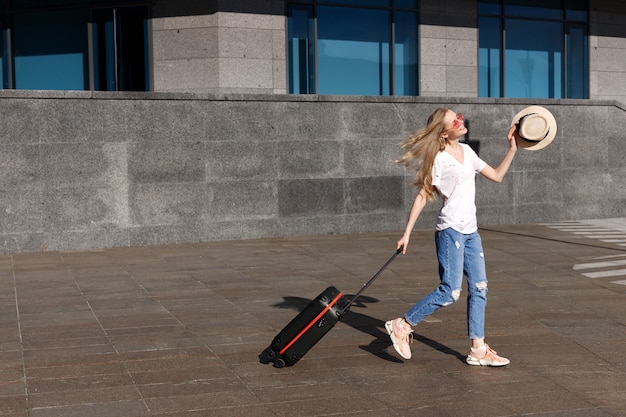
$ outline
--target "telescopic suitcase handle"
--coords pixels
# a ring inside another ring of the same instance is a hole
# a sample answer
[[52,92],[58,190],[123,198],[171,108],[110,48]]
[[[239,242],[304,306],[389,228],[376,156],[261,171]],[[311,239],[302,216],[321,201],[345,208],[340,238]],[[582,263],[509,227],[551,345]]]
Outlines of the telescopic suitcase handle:
[[400,246],[388,260],[374,275],[369,281],[365,283],[359,291],[354,295],[350,301],[343,310],[344,313],[349,310],[351,306],[354,302],[378,277],[388,266],[396,257],[396,256],[402,252],[404,246]]

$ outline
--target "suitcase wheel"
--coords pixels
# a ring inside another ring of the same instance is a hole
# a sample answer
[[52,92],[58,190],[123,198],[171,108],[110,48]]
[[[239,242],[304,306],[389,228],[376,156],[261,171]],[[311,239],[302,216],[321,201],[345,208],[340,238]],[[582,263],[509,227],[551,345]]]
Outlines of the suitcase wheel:
[[267,347],[259,356],[259,361],[264,364],[267,364],[274,361],[275,360],[277,355],[275,351],[270,347]]
[[276,359],[273,365],[276,368],[281,368],[285,367],[286,364],[284,359],[280,358],[279,358],[277,359]]

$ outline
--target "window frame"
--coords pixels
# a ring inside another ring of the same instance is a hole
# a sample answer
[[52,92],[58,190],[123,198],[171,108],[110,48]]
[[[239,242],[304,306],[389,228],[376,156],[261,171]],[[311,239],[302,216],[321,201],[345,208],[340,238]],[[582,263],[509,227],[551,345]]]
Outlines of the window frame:
[[[589,45],[590,27],[589,19],[590,13],[590,6],[589,1],[585,1],[586,9],[567,8],[569,3],[573,0],[561,0],[560,18],[542,18],[530,16],[510,15],[506,15],[506,0],[486,1],[477,0],[477,25],[480,41],[481,19],[497,19],[501,28],[499,41],[499,83],[498,87],[499,95],[481,95],[482,86],[480,85],[481,79],[486,78],[489,87],[485,88],[487,92],[492,91],[491,74],[488,67],[484,67],[487,73],[485,78],[482,73],[481,51],[482,47],[479,41],[478,50],[478,89],[479,97],[492,98],[513,98],[507,94],[507,71],[506,67],[507,41],[507,23],[511,20],[526,20],[530,22],[556,22],[562,24],[561,39],[561,57],[560,61],[561,69],[560,79],[561,87],[561,97],[552,97],[559,99],[575,98],[580,99],[588,99],[590,85]],[[581,28],[585,26],[583,41],[583,48],[581,52],[584,57],[582,78],[583,78],[582,97],[571,97],[573,91],[569,87],[571,75],[570,70],[570,46],[571,28]],[[585,20],[580,19],[580,11],[585,13]],[[574,17],[568,18],[569,13]],[[480,6],[484,6],[482,12]],[[527,98],[538,98],[532,96]]]
[[[86,36],[84,40],[87,44],[85,49],[86,63],[83,76],[87,78],[83,91],[108,91],[103,89],[95,90],[96,83],[95,78],[96,70],[95,49],[93,31],[93,12],[100,9],[129,8],[145,8],[144,36],[145,35],[144,43],[145,59],[144,64],[145,90],[132,90],[149,92],[154,90],[154,79],[152,33],[152,10],[150,2],[146,0],[141,0],[129,2],[112,2],[93,0],[80,0],[69,6],[61,2],[57,5],[40,5],[20,7],[12,2],[0,1],[0,52],[2,61],[0,71],[2,82],[1,89],[13,90],[17,89],[15,73],[14,30],[13,16],[17,13],[74,10],[86,10],[86,19],[85,24]],[[131,91],[118,89],[109,91]]]
[[[288,94],[318,94],[319,90],[318,21],[318,7],[331,7],[351,9],[383,10],[389,12],[389,20],[388,24],[389,38],[388,69],[389,73],[388,80],[381,79],[378,81],[388,83],[389,94],[379,94],[375,96],[398,96],[396,50],[396,22],[400,19],[396,17],[396,13],[410,12],[415,14],[415,32],[419,33],[419,0],[414,0],[415,8],[409,7],[402,7],[407,1],[393,0],[387,0],[388,5],[359,4],[358,0],[348,2],[339,0],[286,0],[285,5],[285,14],[287,19],[286,41]],[[308,59],[313,61],[307,63],[306,70],[308,79],[305,84],[299,77],[299,82],[294,82],[294,73],[293,68],[295,62],[292,58],[292,39],[290,30],[292,11],[298,7],[302,10],[308,9],[310,14],[310,37],[306,39],[308,47],[307,53]],[[414,45],[416,58],[413,85],[414,91],[399,96],[419,96],[419,36],[417,36]],[[294,88],[296,84],[302,86],[306,84],[306,91]],[[341,95],[346,93],[323,93]],[[399,2],[402,6],[394,6]]]

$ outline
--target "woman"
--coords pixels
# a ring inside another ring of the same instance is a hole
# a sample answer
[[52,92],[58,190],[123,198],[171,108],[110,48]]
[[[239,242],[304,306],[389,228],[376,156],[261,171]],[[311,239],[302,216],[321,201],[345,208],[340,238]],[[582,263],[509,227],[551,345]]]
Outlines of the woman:
[[419,187],[419,192],[414,200],[404,234],[397,243],[397,249],[402,248],[402,254],[406,253],[413,228],[426,203],[439,196],[443,203],[437,219],[435,238],[441,283],[437,288],[412,307],[404,316],[384,323],[395,349],[404,359],[411,359],[409,340],[412,335],[412,327],[439,308],[457,302],[461,293],[464,273],[468,283],[468,305],[467,309],[468,331],[472,346],[465,361],[470,365],[503,366],[509,364],[509,360],[500,356],[485,343],[484,334],[485,311],[487,291],[487,280],[482,245],[477,226],[475,200],[475,173],[479,173],[488,179],[498,183],[502,181],[512,162],[517,149],[515,134],[516,126],[511,126],[507,136],[509,148],[501,163],[494,169],[477,156],[471,147],[458,141],[468,132],[462,115],[446,108],[439,108],[430,115],[427,126],[408,139],[402,146],[407,151],[398,162],[417,169],[415,184]]

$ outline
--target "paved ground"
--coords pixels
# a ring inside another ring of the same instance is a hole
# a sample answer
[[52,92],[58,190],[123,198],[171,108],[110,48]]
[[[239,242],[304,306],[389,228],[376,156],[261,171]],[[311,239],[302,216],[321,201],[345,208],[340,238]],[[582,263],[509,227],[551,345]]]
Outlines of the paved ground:
[[189,417],[232,416],[530,416],[626,416],[626,219],[491,227],[482,230],[490,282],[487,329],[488,342],[512,363],[504,368],[469,367],[463,362],[467,351],[464,300],[439,311],[415,329],[412,361],[398,359],[383,328],[383,321],[398,316],[437,284],[432,231],[415,231],[408,254],[397,258],[346,317],[295,366],[281,369],[259,363],[258,356],[276,334],[309,301],[331,283],[352,294],[392,255],[396,233],[209,243],[113,249],[99,251],[27,254],[0,257],[0,416],[64,417],[167,416]]

